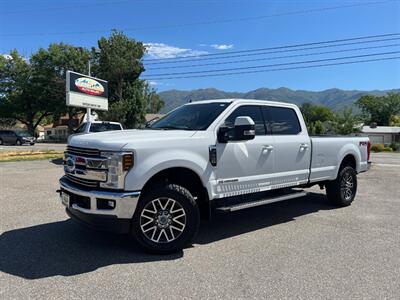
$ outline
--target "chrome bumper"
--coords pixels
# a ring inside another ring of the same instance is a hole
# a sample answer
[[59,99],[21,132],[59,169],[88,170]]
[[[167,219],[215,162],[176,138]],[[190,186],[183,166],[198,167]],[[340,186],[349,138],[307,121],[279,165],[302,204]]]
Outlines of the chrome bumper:
[[[61,191],[65,190],[69,193],[79,196],[86,197],[90,198],[90,209],[81,207],[76,204],[73,204],[67,209],[79,211],[86,214],[99,215],[106,215],[115,216],[122,219],[128,219],[132,218],[136,208],[138,200],[140,196],[140,191],[128,192],[112,192],[108,191],[88,190],[83,190],[71,184],[63,177],[59,180]],[[115,209],[97,209],[97,199],[109,199],[115,201]]]

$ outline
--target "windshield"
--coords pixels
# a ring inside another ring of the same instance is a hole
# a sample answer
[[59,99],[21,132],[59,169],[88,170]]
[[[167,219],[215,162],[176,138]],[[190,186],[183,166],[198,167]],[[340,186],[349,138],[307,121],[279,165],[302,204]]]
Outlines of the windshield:
[[101,132],[106,131],[121,130],[121,126],[119,124],[101,123],[92,123],[90,127],[90,132]]
[[207,129],[212,122],[228,107],[230,103],[222,102],[215,102],[213,103],[206,103],[186,105],[182,106],[178,108],[159,120],[155,122],[148,127],[151,129],[164,129],[193,130],[203,130]]

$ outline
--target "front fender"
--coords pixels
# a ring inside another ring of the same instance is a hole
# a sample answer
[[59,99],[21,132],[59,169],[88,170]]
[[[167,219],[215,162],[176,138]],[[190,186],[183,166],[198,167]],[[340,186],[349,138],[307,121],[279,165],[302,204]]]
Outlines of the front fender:
[[144,186],[153,176],[162,171],[171,168],[181,167],[189,169],[195,172],[199,177],[206,188],[208,181],[213,179],[214,173],[209,171],[210,170],[208,160],[205,159],[204,156],[194,152],[176,149],[177,150],[170,150],[158,151],[150,155],[148,153],[137,151],[137,164],[130,170],[126,176],[125,185],[125,190],[141,190]]

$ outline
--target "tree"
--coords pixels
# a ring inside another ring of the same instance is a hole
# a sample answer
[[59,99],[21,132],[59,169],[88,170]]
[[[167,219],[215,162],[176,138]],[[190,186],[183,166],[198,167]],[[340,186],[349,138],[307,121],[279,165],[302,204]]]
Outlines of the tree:
[[132,128],[136,127],[144,121],[144,117],[148,108],[148,102],[150,98],[157,99],[151,93],[146,82],[138,78],[144,70],[142,59],[146,49],[142,43],[128,37],[120,31],[113,30],[109,38],[102,37],[98,42],[100,52],[97,57],[98,63],[98,68],[96,71],[99,77],[108,81],[109,85],[109,102],[110,106],[108,112],[102,112],[101,116],[110,120],[120,121],[125,127]]
[[29,132],[33,135],[36,128],[45,117],[51,115],[51,108],[45,100],[43,93],[44,87],[35,75],[35,71],[31,64],[14,49],[8,59],[0,55],[0,117],[5,118],[12,118],[17,120],[26,125]]
[[396,115],[400,113],[400,93],[389,93],[385,96],[377,96],[367,95],[360,98],[356,103],[360,108],[362,112],[363,118],[366,123],[370,123],[375,122],[380,126],[389,126],[391,118]]
[[356,127],[360,120],[358,116],[354,115],[351,107],[347,107],[338,113],[336,113],[335,131],[337,134],[346,135],[357,132],[360,130]]
[[146,93],[147,97],[147,113],[151,113],[153,114],[157,113],[163,108],[165,103],[164,102],[159,96],[154,89],[151,89],[148,84],[146,89],[147,89]]
[[324,123],[330,122],[334,121],[335,117],[334,113],[330,109],[326,107],[321,105],[317,105],[309,103],[304,103],[300,108],[307,126],[310,135],[321,135],[326,133],[326,129]]
[[32,68],[35,70],[35,78],[41,83],[42,89],[42,95],[46,100],[53,115],[53,121],[57,121],[64,114],[68,113],[69,118],[68,125],[69,131],[71,134],[73,127],[73,117],[85,109],[73,107],[66,107],[65,101],[66,71],[70,70],[86,74],[88,62],[91,57],[91,52],[86,49],[62,43],[53,43],[46,49],[41,48],[32,56],[31,61]]
[[359,131],[356,127],[359,120],[358,116],[354,115],[351,107],[346,107],[342,110],[338,112],[334,112],[327,107],[321,105],[317,105],[309,103],[306,103],[301,106],[301,110],[307,126],[310,135],[337,134],[346,135]]

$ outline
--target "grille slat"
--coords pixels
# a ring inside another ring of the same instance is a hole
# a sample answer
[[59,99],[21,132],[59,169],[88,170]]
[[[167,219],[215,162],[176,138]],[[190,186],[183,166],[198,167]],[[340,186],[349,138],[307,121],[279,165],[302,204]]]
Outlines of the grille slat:
[[86,186],[86,187],[97,188],[98,186],[98,182],[96,181],[89,180],[78,178],[68,174],[66,174],[68,180],[76,184]]
[[100,151],[97,149],[84,148],[71,146],[67,146],[67,153],[75,155],[79,155],[91,157],[99,157],[100,155]]

